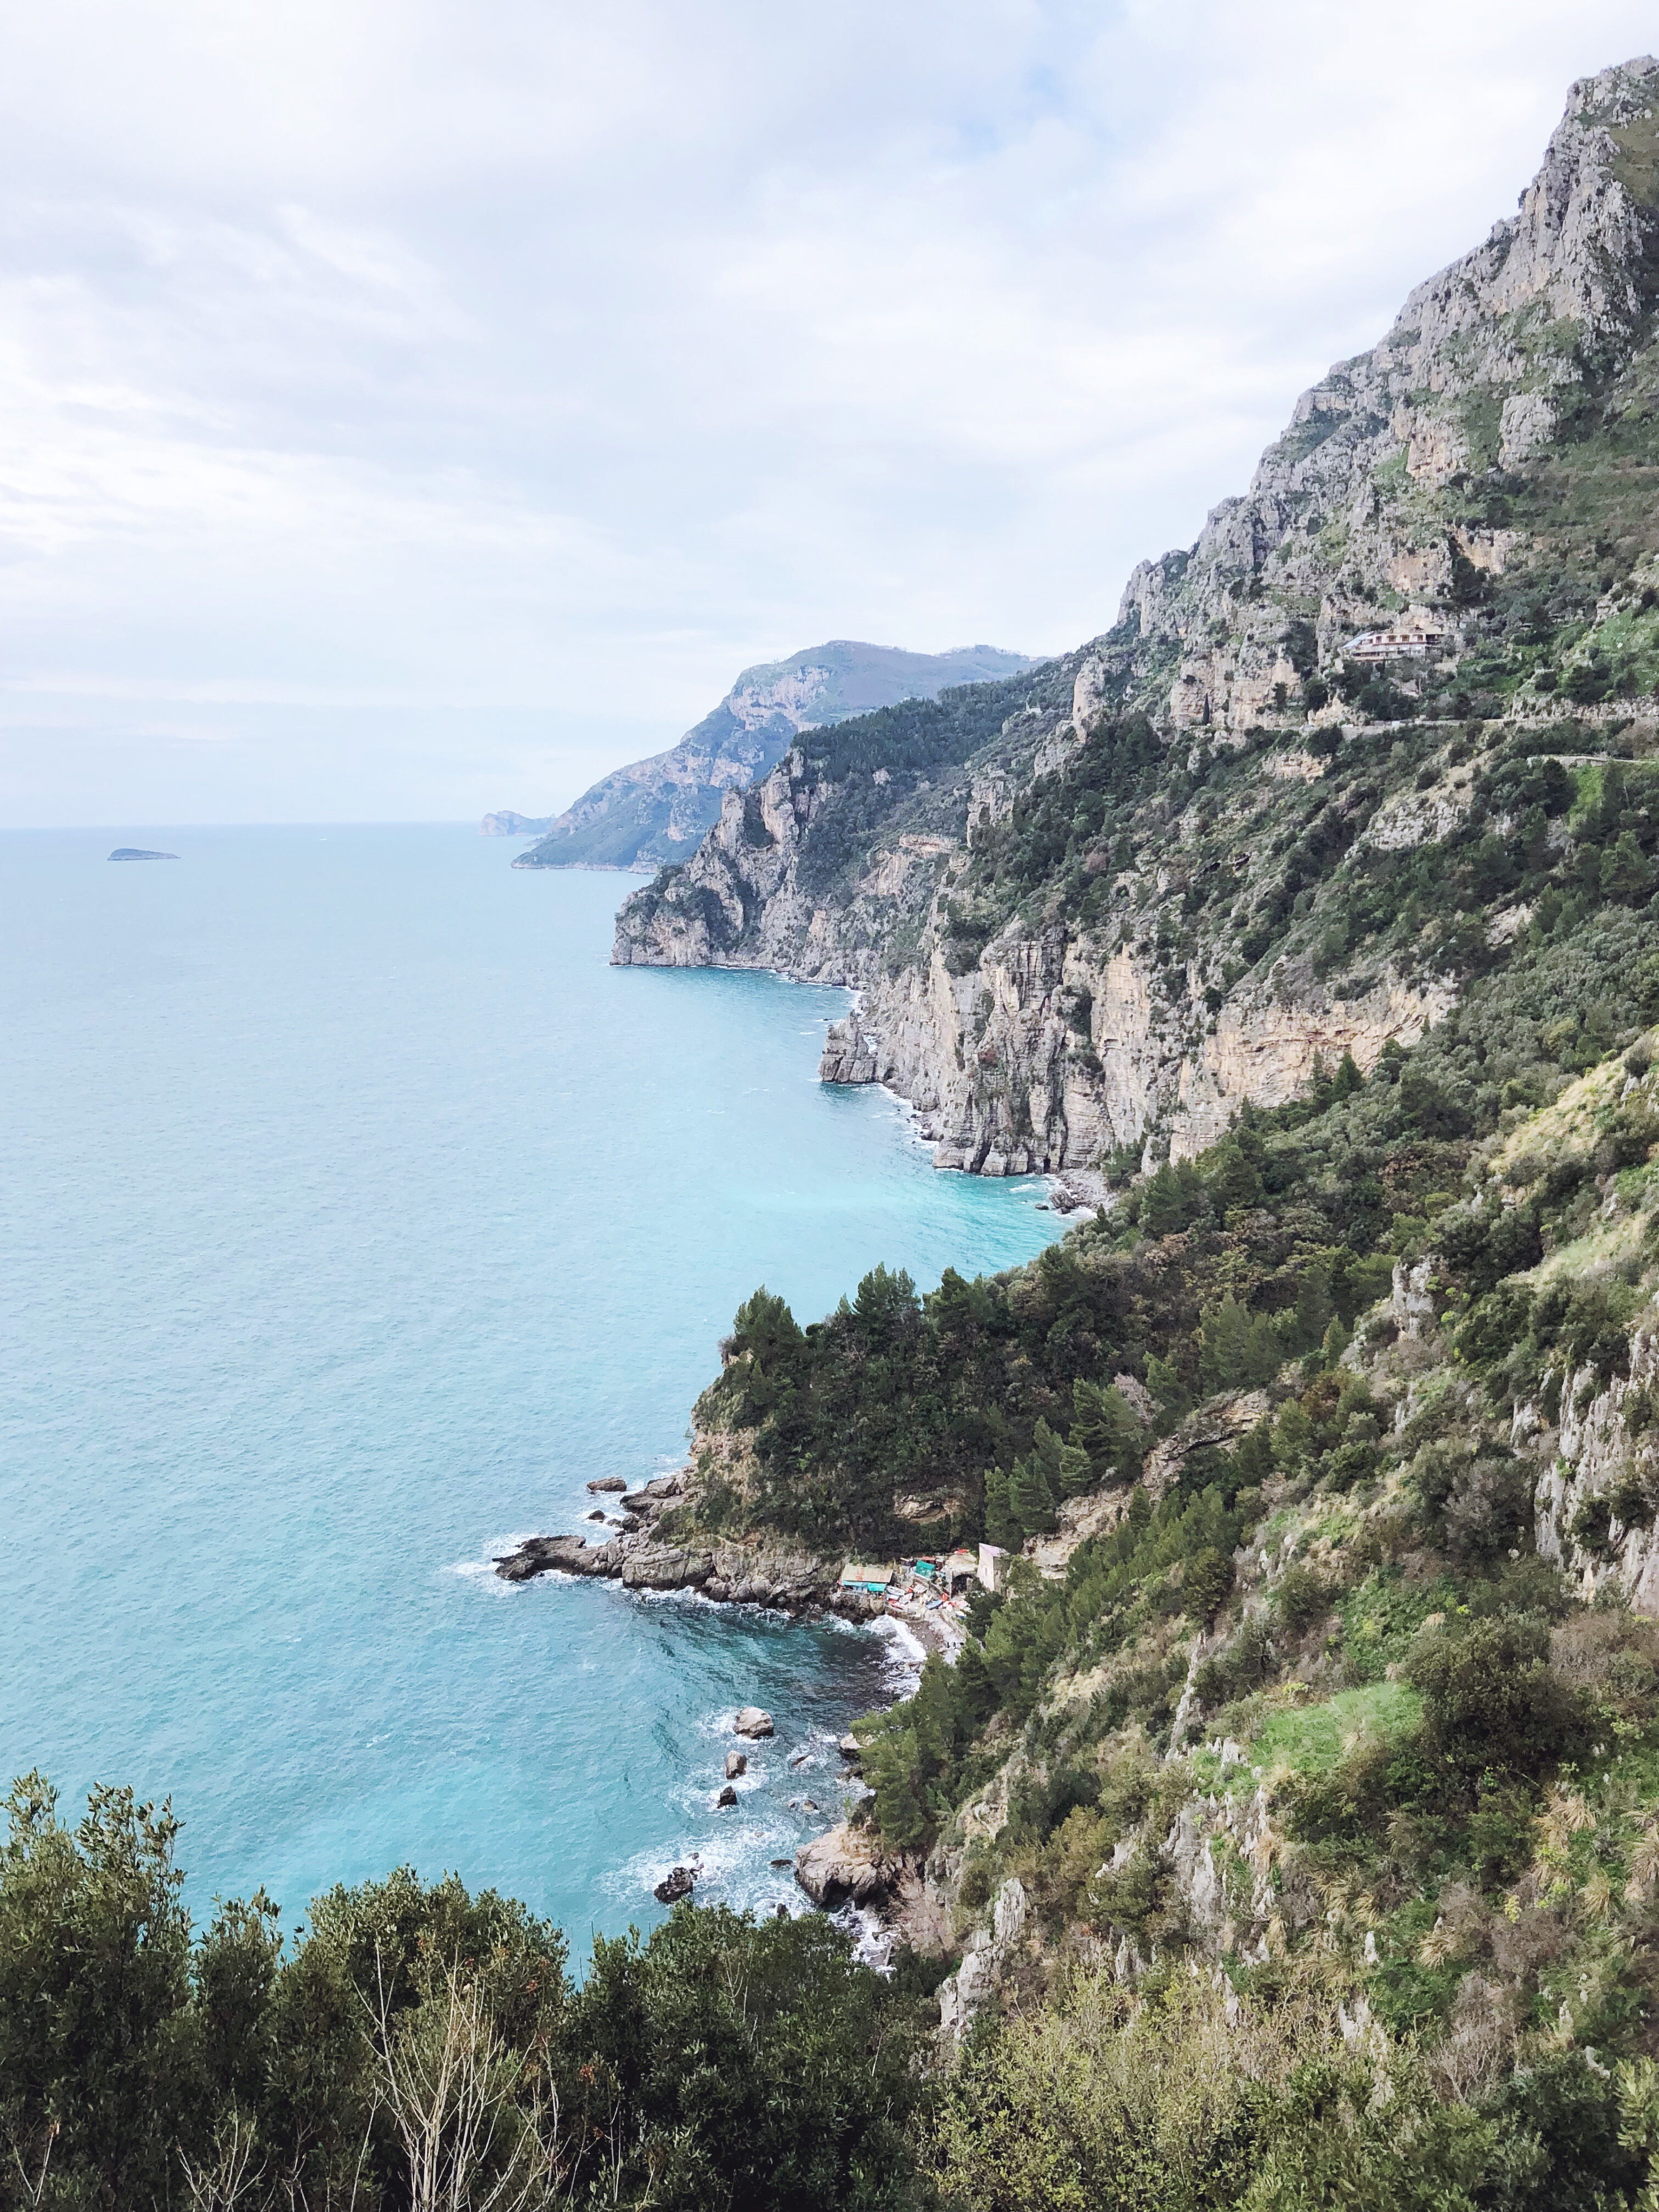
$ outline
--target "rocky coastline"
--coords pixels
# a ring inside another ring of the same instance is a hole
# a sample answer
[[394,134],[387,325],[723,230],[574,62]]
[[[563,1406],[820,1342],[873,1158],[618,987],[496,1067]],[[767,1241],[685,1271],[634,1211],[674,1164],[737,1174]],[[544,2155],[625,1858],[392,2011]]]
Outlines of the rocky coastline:
[[[614,1510],[601,1512],[611,1533],[595,1543],[579,1534],[533,1535],[492,1562],[498,1577],[511,1583],[526,1582],[548,1572],[617,1582],[632,1591],[686,1592],[720,1603],[765,1605],[805,1621],[829,1614],[869,1625],[889,1616],[884,1601],[863,1592],[839,1589],[840,1564],[780,1546],[681,1537],[671,1521],[692,1498],[690,1469],[659,1476],[630,1492],[618,1476],[591,1480],[587,1490]],[[911,1935],[916,1917],[930,1909],[922,1873],[904,1857],[883,1849],[873,1832],[843,1819],[797,1850],[793,1862],[794,1881],[814,1905],[832,1911],[851,1905],[876,1913],[885,1926]],[[927,1648],[951,1658],[955,1651],[944,1631],[928,1621],[907,1619],[900,1624]],[[678,1868],[658,1893],[669,1904],[691,1893],[695,1872]],[[849,1735],[838,1747],[851,1770],[859,1769],[859,1747]]]
[[615,1495],[620,1479],[602,1479],[588,1486],[594,1495],[613,1494],[615,1514],[598,1514],[611,1532],[593,1544],[580,1534],[535,1535],[492,1562],[499,1577],[521,1583],[549,1571],[615,1581],[633,1590],[692,1592],[717,1602],[766,1605],[800,1618],[830,1611],[854,1620],[874,1620],[885,1611],[881,1601],[863,1592],[844,1592],[839,1589],[840,1565],[802,1549],[681,1534],[672,1524],[688,1499],[687,1471],[657,1477],[635,1492]]

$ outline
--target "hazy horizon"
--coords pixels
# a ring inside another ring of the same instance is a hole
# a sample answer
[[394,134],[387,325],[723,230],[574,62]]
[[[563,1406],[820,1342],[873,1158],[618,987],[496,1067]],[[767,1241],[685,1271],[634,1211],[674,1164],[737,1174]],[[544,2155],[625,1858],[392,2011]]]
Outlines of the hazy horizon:
[[1033,655],[1063,652],[1109,625],[1133,563],[1190,542],[1325,368],[1379,338],[1412,285],[1480,240],[1532,176],[1572,79],[1654,45],[1652,10],[1626,3],[1409,5],[1387,27],[1281,0],[1253,9],[984,0],[789,21],[718,0],[692,20],[662,0],[626,0],[604,15],[510,0],[469,15],[371,1],[233,20],[195,0],[71,0],[0,30],[7,345],[0,349],[0,823],[20,828],[475,821],[487,809],[554,813],[608,769],[672,745],[748,666],[836,636],[933,652],[976,639]]

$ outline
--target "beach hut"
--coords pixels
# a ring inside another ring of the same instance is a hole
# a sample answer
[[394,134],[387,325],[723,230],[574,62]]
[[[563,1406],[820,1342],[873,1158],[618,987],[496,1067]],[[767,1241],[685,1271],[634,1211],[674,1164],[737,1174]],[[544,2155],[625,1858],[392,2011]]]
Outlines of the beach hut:
[[848,1591],[861,1591],[869,1595],[879,1596],[886,1593],[895,1579],[895,1569],[890,1564],[866,1564],[848,1561],[843,1567],[840,1579],[840,1589]]

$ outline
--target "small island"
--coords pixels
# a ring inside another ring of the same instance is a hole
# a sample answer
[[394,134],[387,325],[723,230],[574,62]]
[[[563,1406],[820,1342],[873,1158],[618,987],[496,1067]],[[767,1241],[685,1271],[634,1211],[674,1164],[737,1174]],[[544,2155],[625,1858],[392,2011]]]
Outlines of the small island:
[[173,853],[123,847],[114,849],[108,857],[111,861],[131,861],[176,860],[179,857]]

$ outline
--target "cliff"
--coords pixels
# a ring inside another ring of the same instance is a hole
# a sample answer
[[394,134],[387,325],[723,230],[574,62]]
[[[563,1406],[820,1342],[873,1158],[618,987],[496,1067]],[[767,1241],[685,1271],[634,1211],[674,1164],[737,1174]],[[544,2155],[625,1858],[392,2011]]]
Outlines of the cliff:
[[1653,312],[1659,289],[1659,66],[1645,58],[1577,84],[1534,184],[1480,247],[1413,291],[1385,339],[1304,394],[1244,495],[1218,506],[1194,545],[1135,569],[1111,630],[1036,672],[798,737],[748,793],[732,787],[702,845],[623,907],[612,957],[620,963],[762,965],[858,988],[858,1012],[830,1037],[824,1079],[887,1082],[917,1106],[939,1165],[1000,1174],[1200,1150],[1246,1100],[1277,1104],[1346,1051],[1363,1071],[1442,1018],[1517,927],[1480,856],[1504,826],[1471,807],[1470,793],[1501,744],[1522,731],[1557,755],[1596,755],[1652,728],[1659,667],[1659,440]]
[[647,869],[689,854],[719,816],[722,793],[764,775],[799,733],[904,699],[932,697],[946,686],[1009,673],[1029,665],[1022,655],[979,645],[929,655],[847,641],[835,641],[744,672],[719,705],[668,751],[636,762],[604,778],[557,817],[532,825],[546,834],[513,865],[524,867],[574,866]]

